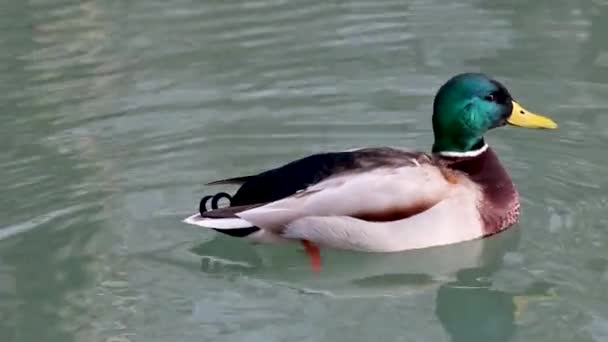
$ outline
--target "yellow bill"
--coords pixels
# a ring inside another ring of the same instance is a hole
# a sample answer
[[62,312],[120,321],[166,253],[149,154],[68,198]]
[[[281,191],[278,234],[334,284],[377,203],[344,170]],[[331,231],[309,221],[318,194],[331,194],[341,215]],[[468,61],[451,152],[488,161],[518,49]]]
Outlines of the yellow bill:
[[554,129],[558,128],[558,124],[549,118],[541,115],[530,112],[523,108],[521,105],[514,101],[512,101],[513,108],[511,114],[507,120],[508,123],[515,126],[529,128],[537,128]]

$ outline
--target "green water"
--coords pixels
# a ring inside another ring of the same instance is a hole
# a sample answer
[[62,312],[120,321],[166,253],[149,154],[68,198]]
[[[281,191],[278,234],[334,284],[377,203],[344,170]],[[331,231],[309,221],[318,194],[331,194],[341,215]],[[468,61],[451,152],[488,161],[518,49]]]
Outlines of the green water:
[[[281,1],[114,1],[30,0],[0,3],[0,243],[0,341],[147,341],[608,341],[608,216],[608,160],[608,4],[604,1],[461,1],[450,3],[437,0]],[[523,211],[519,225],[491,239],[424,251],[384,255],[323,251],[325,269],[317,276],[310,273],[301,250],[283,247],[259,248],[179,223],[196,208],[199,197],[212,190],[202,184],[219,178],[253,173],[315,152],[373,145],[399,145],[428,150],[432,142],[430,115],[434,91],[451,75],[465,71],[484,71],[502,81],[525,107],[553,117],[560,125],[559,131],[496,129],[486,139],[497,151],[521,191]]]

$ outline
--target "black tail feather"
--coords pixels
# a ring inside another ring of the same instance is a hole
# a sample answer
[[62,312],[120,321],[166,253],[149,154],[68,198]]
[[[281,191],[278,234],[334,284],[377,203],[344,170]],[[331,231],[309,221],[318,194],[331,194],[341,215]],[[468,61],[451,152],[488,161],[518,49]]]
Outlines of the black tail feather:
[[240,177],[237,177],[220,180],[207,183],[206,185],[213,185],[234,184],[242,184],[255,177],[256,176],[244,176]]
[[242,238],[252,234],[260,230],[258,227],[247,227],[249,228],[232,229],[228,229],[224,230],[220,229],[213,229],[216,231],[220,233],[234,237]]
[[[232,201],[232,196],[229,194],[224,192],[220,192],[212,196],[204,196],[201,200],[199,204],[199,213],[202,215],[206,212],[210,210],[218,209],[219,207],[219,202],[222,198],[226,198],[229,201],[228,206],[230,206]],[[207,207],[207,204],[210,200],[210,208]]]
[[[226,198],[229,202],[227,207],[230,207],[232,203],[232,196],[229,194],[224,192],[220,192],[212,196],[208,195],[202,198],[199,204],[199,213],[203,216],[210,216],[204,214],[208,212],[219,209],[219,202],[222,198]],[[256,232],[260,230],[260,228],[253,226],[249,227],[240,229],[228,229],[224,230],[220,229],[213,229],[216,231],[230,236],[237,237],[245,237]],[[209,209],[207,206],[208,202],[210,204]]]

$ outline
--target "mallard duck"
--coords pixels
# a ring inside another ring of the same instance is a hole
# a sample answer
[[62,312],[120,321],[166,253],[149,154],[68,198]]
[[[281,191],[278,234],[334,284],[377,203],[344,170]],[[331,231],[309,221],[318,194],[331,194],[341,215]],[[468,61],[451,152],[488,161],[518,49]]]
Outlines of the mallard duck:
[[[314,264],[318,263],[318,246],[372,252],[393,252],[451,244],[493,235],[515,224],[518,220],[520,208],[518,192],[496,154],[484,141],[484,134],[489,130],[509,124],[520,127],[555,129],[558,125],[549,118],[529,112],[514,100],[505,86],[484,74],[464,73],[455,76],[442,85],[434,98],[432,119],[434,139],[431,153],[392,147],[373,147],[312,155],[255,175],[226,179],[208,184],[240,184],[234,196],[222,193],[204,198],[197,214],[187,217],[183,222],[254,242],[271,243],[295,241],[302,243]],[[219,208],[217,203],[224,197],[230,199],[230,205]],[[207,209],[208,201],[212,201],[212,210]]]

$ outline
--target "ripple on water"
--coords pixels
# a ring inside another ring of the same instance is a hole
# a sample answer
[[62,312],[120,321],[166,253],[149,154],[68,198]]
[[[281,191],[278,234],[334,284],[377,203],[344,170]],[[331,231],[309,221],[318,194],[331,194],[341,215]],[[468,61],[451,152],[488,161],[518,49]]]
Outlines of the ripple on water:
[[85,205],[78,205],[54,211],[35,217],[19,223],[3,227],[0,227],[0,240],[4,240],[23,233],[42,227],[53,220],[77,213],[78,212],[89,207]]

